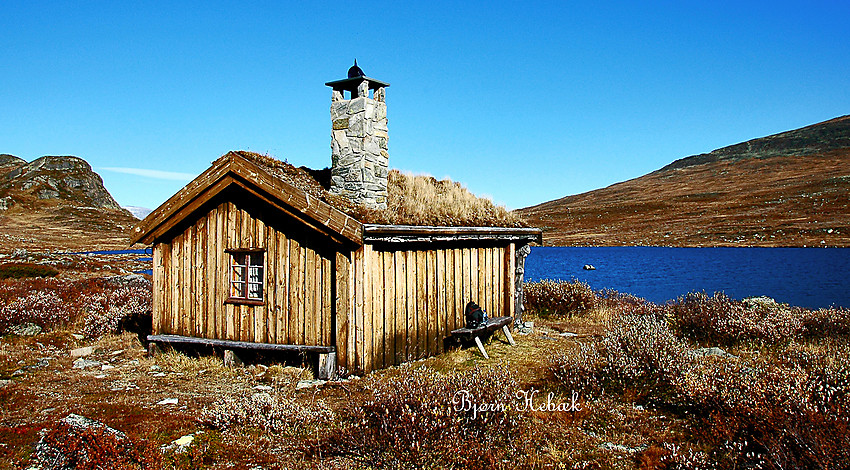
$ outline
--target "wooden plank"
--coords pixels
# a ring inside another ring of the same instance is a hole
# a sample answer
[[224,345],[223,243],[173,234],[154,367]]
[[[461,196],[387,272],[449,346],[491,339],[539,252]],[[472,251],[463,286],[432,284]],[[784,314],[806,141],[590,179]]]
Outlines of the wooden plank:
[[347,339],[348,349],[346,360],[346,365],[348,372],[353,372],[357,371],[356,358],[356,319],[357,317],[355,293],[356,273],[354,265],[354,252],[344,252],[348,268],[348,293],[347,314],[346,319],[348,327]]
[[384,250],[381,254],[383,262],[384,288],[383,294],[384,308],[384,352],[384,357],[383,362],[386,367],[393,365],[395,358],[395,340],[396,334],[394,322],[395,320],[395,267],[393,253]]
[[[254,332],[253,336],[255,342],[260,342],[269,343],[268,336],[268,306],[267,289],[269,284],[267,279],[268,273],[268,253],[266,252],[263,257],[263,269],[262,284],[264,304],[262,305],[249,307],[253,315]],[[252,247],[268,249],[267,241],[265,237],[266,231],[262,210],[258,209],[257,213],[251,217]]]
[[372,292],[372,284],[374,283],[372,265],[373,249],[371,245],[364,245],[364,276],[363,280],[364,298],[364,323],[363,328],[364,338],[363,342],[364,348],[363,352],[364,362],[364,371],[367,373],[373,371],[373,358],[374,354],[373,335],[373,315]]
[[365,330],[364,326],[366,313],[365,296],[365,271],[364,267],[365,247],[364,245],[354,253],[355,277],[354,293],[355,297],[356,312],[353,318],[355,322],[355,354],[357,366],[360,372],[366,372],[365,357],[366,342],[365,341]]
[[426,252],[419,249],[416,253],[416,264],[417,274],[416,278],[417,286],[417,310],[416,314],[417,320],[418,337],[417,348],[417,358],[421,358],[426,356],[428,351],[428,330],[427,307],[427,271]]
[[193,275],[195,279],[194,285],[195,289],[193,293],[194,316],[194,322],[193,329],[195,336],[204,337],[206,325],[206,299],[207,295],[206,282],[206,261],[205,263],[207,240],[206,236],[207,230],[206,215],[199,219],[196,225],[196,236],[193,244],[194,250],[194,262],[192,267]]
[[262,233],[263,244],[266,248],[265,258],[263,295],[265,300],[265,342],[272,343],[278,343],[277,334],[276,309],[277,311],[279,301],[276,295],[277,277],[278,240],[276,231],[270,226],[263,224],[263,235]]
[[286,342],[292,344],[304,344],[300,332],[301,325],[299,316],[300,314],[303,290],[300,273],[302,268],[301,261],[301,251],[300,244],[296,238],[291,238],[289,245],[289,272],[288,277],[289,287],[288,291],[289,297],[287,316],[288,333]]
[[455,300],[456,296],[455,292],[456,286],[455,263],[455,249],[445,249],[446,261],[445,267],[446,319],[446,329],[449,331],[455,328],[454,317],[456,316],[454,312],[455,308]]
[[157,334],[161,328],[160,323],[162,319],[163,309],[163,296],[165,289],[163,289],[165,279],[163,265],[163,257],[164,243],[157,243],[153,248],[153,269],[152,282],[153,286],[152,291],[151,311],[152,315],[152,333]]
[[482,301],[478,289],[478,265],[477,248],[472,248],[468,249],[469,269],[470,282],[468,295],[470,300],[474,301],[480,305]]
[[485,258],[485,268],[482,273],[484,277],[485,296],[487,305],[488,305],[487,310],[491,316],[498,316],[495,311],[496,307],[493,294],[493,285],[494,275],[492,255],[493,251],[493,247],[488,247],[481,250],[481,252]]
[[226,203],[221,203],[216,210],[217,216],[216,245],[214,248],[217,268],[214,274],[215,284],[214,310],[215,320],[215,337],[223,340],[226,336],[226,309],[223,301],[228,297],[229,289],[229,273],[226,254],[223,250],[226,248],[227,218],[227,207]]
[[274,344],[278,343],[276,336],[276,331],[275,310],[277,303],[277,299],[275,293],[277,284],[276,279],[277,238],[274,230],[269,226],[264,223],[261,239],[261,243],[266,249],[264,257],[264,274],[263,297],[265,301],[264,312],[264,333],[265,342]]
[[193,252],[192,245],[193,235],[192,231],[193,227],[190,226],[185,229],[180,261],[181,265],[181,288],[182,292],[181,299],[180,322],[178,330],[182,335],[191,335],[190,326],[190,320],[192,312],[192,280],[191,261]]
[[274,235],[276,239],[276,255],[274,260],[276,273],[274,293],[275,297],[275,309],[274,313],[275,323],[275,342],[282,344],[286,342],[287,331],[286,330],[286,317],[288,309],[289,296],[287,287],[289,246],[287,238],[283,232],[275,231]]
[[405,252],[405,263],[406,267],[405,274],[405,326],[407,333],[407,341],[405,345],[405,361],[409,361],[415,359],[416,355],[416,349],[418,342],[418,330],[416,320],[416,291],[416,257],[415,252],[409,250]]
[[312,293],[313,297],[313,308],[310,316],[311,320],[309,333],[313,343],[307,343],[317,345],[321,344],[321,336],[320,327],[322,311],[322,302],[323,298],[322,285],[322,259],[317,252],[313,249],[314,267],[314,289]]
[[435,250],[436,260],[436,309],[435,307],[437,322],[437,347],[438,353],[442,353],[444,349],[444,343],[443,339],[446,335],[448,323],[447,297],[446,293],[448,289],[446,281],[446,258],[448,250],[445,249]]
[[333,303],[334,303],[332,295],[335,281],[335,274],[333,269],[333,264],[329,258],[322,256],[322,291],[323,295],[322,306],[322,317],[319,329],[322,342],[319,344],[329,345],[333,345],[333,324],[332,317],[334,309]]
[[477,251],[479,263],[478,270],[479,289],[478,293],[480,300],[479,305],[488,312],[491,310],[492,306],[489,300],[488,290],[489,278],[490,278],[487,264],[487,248],[479,248],[475,250]]
[[438,354],[439,350],[438,346],[439,328],[440,323],[439,318],[439,309],[437,303],[437,290],[443,288],[442,284],[437,282],[436,255],[436,250],[428,250],[426,253],[426,278],[425,283],[427,287],[427,296],[425,309],[428,322],[428,356]]
[[[226,206],[226,218],[227,222],[224,236],[227,241],[226,248],[238,248],[237,242],[238,226],[237,210],[233,203],[228,202]],[[222,304],[225,311],[225,335],[226,339],[231,340],[237,339],[238,306],[230,304]],[[230,267],[231,260],[231,256],[222,250],[222,256],[226,274],[223,287],[224,291],[224,300],[230,296],[231,288],[230,282],[232,275]]]
[[376,370],[384,367],[386,342],[385,333],[386,329],[385,324],[384,296],[385,282],[383,259],[383,254],[379,251],[373,251],[372,273],[374,277],[372,296],[373,302],[373,322],[374,366]]
[[311,249],[304,247],[303,250],[305,254],[304,281],[304,297],[305,299],[303,313],[303,344],[315,344],[314,316],[316,315],[316,301],[317,297],[316,292],[316,259],[315,252]]
[[350,264],[348,258],[342,253],[336,251],[334,260],[335,282],[335,303],[334,310],[335,344],[338,364],[347,371],[352,370],[348,363],[349,341],[348,333],[349,329],[349,280]]
[[310,352],[327,353],[334,352],[334,346],[279,344],[263,343],[213,339],[192,337],[181,335],[148,335],[147,340],[154,342],[181,344],[198,344],[221,347],[231,349],[269,350],[276,351],[289,351]]
[[516,244],[511,242],[505,250],[505,257],[506,273],[504,283],[505,281],[505,305],[507,310],[506,315],[516,318],[517,314],[515,307],[516,290],[515,281],[515,256]]
[[[253,328],[253,308],[242,305],[236,305],[239,312],[239,333],[238,337],[240,341],[253,341],[253,336],[252,332]],[[249,215],[243,209],[239,209],[238,214],[240,231],[239,240],[239,247],[253,247],[251,240]]]
[[405,258],[401,251],[396,250],[392,252],[394,271],[393,294],[392,296],[394,304],[393,313],[393,334],[394,338],[393,349],[393,365],[401,364],[405,359],[405,347],[407,340],[405,293]]
[[209,338],[216,338],[215,333],[215,294],[216,286],[215,277],[217,272],[216,247],[217,210],[214,208],[207,213],[207,230],[205,235],[206,239],[204,249],[205,271],[203,272],[205,287],[203,298],[205,311],[205,322],[204,337]]
[[384,275],[381,254],[373,249],[371,256],[371,270],[373,282],[372,285],[372,324],[373,338],[372,342],[373,346],[373,371],[384,367],[383,363],[384,357],[383,351],[384,347],[384,323],[383,285]]
[[499,281],[497,293],[501,307],[500,316],[508,316],[508,304],[505,299],[506,289],[506,285],[505,281],[506,277],[506,273],[505,254],[507,250],[507,247],[500,247],[497,252],[496,261],[498,263],[499,271]]

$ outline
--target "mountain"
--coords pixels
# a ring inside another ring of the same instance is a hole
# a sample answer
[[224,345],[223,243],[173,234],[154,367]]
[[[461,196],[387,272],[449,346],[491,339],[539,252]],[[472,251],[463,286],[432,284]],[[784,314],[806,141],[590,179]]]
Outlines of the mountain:
[[844,116],[802,128],[756,139],[678,160],[652,173],[604,188],[543,203],[518,211],[532,224],[544,229],[544,243],[548,245],[581,246],[587,245],[743,246],[850,246],[850,116]]
[[132,215],[138,219],[143,219],[152,212],[152,209],[147,208],[143,207],[133,206],[123,206],[122,208],[126,210],[132,214]]
[[101,178],[84,159],[72,156],[45,156],[30,162],[8,154],[0,154],[0,251],[22,248],[33,250],[54,250],[114,247],[126,247],[129,239],[125,232],[136,222],[131,213],[121,208],[105,188]]

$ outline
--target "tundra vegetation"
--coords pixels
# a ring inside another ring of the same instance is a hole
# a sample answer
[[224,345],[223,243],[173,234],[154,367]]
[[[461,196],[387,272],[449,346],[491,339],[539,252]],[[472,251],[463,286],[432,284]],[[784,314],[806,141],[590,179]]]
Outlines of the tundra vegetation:
[[[66,453],[78,468],[844,468],[850,465],[848,417],[850,310],[838,308],[807,310],[760,298],[737,301],[720,294],[691,293],[662,306],[623,293],[595,290],[579,282],[546,281],[526,284],[526,320],[535,322],[532,334],[516,335],[517,345],[511,348],[498,335],[486,345],[492,359],[484,360],[475,348],[461,349],[356,378],[324,383],[313,381],[309,370],[266,357],[242,368],[225,368],[217,355],[169,352],[149,359],[138,337],[150,308],[151,284],[140,277],[69,274],[66,270],[54,278],[0,279],[0,328],[5,332],[30,323],[42,330],[33,336],[8,332],[0,341],[0,466],[15,468],[38,463],[37,441]],[[71,433],[64,418],[72,413],[102,422],[120,434],[95,429]]]

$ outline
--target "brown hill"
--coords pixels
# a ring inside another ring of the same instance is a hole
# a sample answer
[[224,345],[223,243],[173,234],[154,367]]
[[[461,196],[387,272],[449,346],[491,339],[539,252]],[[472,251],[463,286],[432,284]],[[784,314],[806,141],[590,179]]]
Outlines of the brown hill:
[[0,157],[0,251],[7,252],[17,248],[40,251],[115,248],[127,248],[129,238],[126,233],[136,220],[130,213],[120,207],[104,187],[102,180],[83,159],[71,156],[45,156],[31,162],[3,153]]
[[530,223],[544,229],[544,244],[553,245],[776,246],[850,246],[850,116],[844,116],[814,125],[722,148],[709,153],[683,158],[647,175],[601,189],[548,202],[519,211]]

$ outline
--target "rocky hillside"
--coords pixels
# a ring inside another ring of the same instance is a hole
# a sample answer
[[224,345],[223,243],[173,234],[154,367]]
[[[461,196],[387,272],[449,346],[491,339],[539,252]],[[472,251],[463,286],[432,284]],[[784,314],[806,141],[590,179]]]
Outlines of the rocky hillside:
[[544,229],[544,242],[549,245],[658,245],[681,246],[850,246],[850,116],[844,116],[814,125],[753,140],[678,160],[652,173],[602,189],[566,197],[520,210],[530,223]]
[[128,240],[125,232],[136,220],[129,212],[121,208],[105,188],[100,177],[85,160],[71,156],[45,156],[30,162],[8,154],[1,154],[0,162],[0,251],[9,251],[16,248],[43,250],[84,249],[104,247],[126,247]]

